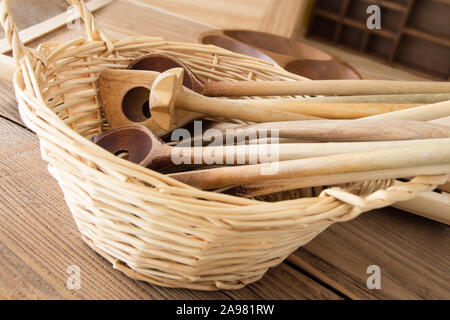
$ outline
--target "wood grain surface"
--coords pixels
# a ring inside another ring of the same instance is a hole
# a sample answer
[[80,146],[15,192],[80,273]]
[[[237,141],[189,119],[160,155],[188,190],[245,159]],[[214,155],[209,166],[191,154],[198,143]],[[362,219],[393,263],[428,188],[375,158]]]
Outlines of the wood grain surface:
[[[83,243],[56,181],[51,177],[40,157],[38,139],[32,132],[22,127],[13,92],[9,85],[0,82],[0,220],[0,298],[9,299],[258,299],[425,299],[450,299],[449,264],[450,260],[449,233],[448,226],[390,208],[369,212],[350,222],[334,225],[304,247],[298,250],[283,264],[270,270],[262,280],[238,291],[202,292],[189,290],[163,288],[130,279],[111,267],[106,261]],[[137,1],[119,0],[96,13],[97,21],[107,33],[119,37],[140,34],[160,36],[173,40],[195,41],[197,34],[209,28],[206,24],[155,9]],[[410,80],[421,79],[415,75],[384,66],[320,44],[321,46],[346,59],[367,78]],[[81,267],[81,290],[68,290],[65,283],[69,274],[65,271],[70,264]],[[381,269],[381,290],[368,290],[366,284],[368,265],[378,265]],[[71,30],[63,28],[33,43],[70,39],[83,34],[83,30]],[[17,16],[18,24],[24,26],[44,20],[43,16],[36,17],[34,10]],[[62,10],[65,0],[41,0],[49,10]],[[26,7],[31,1],[18,1]]]
[[[448,299],[450,295],[450,277],[449,273],[450,253],[450,230],[448,226],[391,208],[385,208],[366,213],[354,220],[346,223],[340,223],[332,226],[311,242],[290,257],[289,261],[316,276],[323,281],[331,285],[350,298],[359,299]],[[378,265],[381,270],[381,290],[367,290],[366,282],[368,275],[366,271],[369,265]]]
[[271,2],[267,5],[259,30],[265,32],[279,35],[290,38],[294,38],[297,32],[304,15],[309,0],[271,0]]
[[[273,0],[188,0],[133,0],[133,2],[141,2],[177,15],[188,17],[193,20],[221,28],[237,28],[244,29],[259,30],[263,21],[268,8],[272,6]],[[298,0],[294,0],[296,3]]]
[[[19,30],[23,29],[57,15],[65,11],[70,6],[66,1],[58,0],[14,0],[10,2],[11,9],[15,19],[16,24]],[[4,33],[2,28],[0,28],[0,38],[4,38]]]

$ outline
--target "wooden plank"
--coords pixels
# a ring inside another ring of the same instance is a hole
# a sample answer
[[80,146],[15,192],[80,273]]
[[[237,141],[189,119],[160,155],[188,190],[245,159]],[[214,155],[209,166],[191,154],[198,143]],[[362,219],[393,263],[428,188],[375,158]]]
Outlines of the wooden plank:
[[395,203],[393,207],[409,212],[422,216],[426,218],[431,219],[450,225],[450,194],[446,192],[439,193],[430,191],[430,192],[423,193],[411,200]]
[[[50,18],[62,13],[62,12],[66,11],[69,5],[65,0],[16,0],[11,1],[9,1],[11,10],[14,16],[15,22],[19,30],[22,30]],[[0,38],[4,38],[4,31],[0,26]],[[42,4],[45,2],[45,5]]]
[[409,27],[405,28],[404,29],[404,33],[411,36],[415,37],[431,42],[450,48],[450,40],[446,39],[446,38],[430,34],[413,28],[407,28]]
[[[289,261],[332,286],[352,299],[447,299],[450,291],[450,244],[448,240],[450,235],[450,230],[448,226],[390,208],[386,208],[366,213],[352,221],[333,225],[314,240],[289,257]],[[381,290],[371,290],[367,288],[366,282],[369,275],[365,272],[370,265],[378,265],[381,270]]]
[[292,267],[283,263],[278,266],[269,270],[263,279],[256,283],[237,291],[228,291],[225,293],[233,299],[239,300],[243,299],[248,300],[253,300],[256,292],[259,298],[265,300],[267,299],[272,300],[315,300],[319,299],[324,300],[342,300],[342,297],[320,286],[314,281],[296,270]]
[[15,69],[15,65],[13,60],[11,57],[0,54],[0,80],[8,82],[12,82],[13,74]]
[[271,0],[267,6],[259,28],[260,31],[266,32],[292,38],[296,36],[300,24],[306,9],[308,6],[308,0]]
[[135,0],[132,2],[139,2],[163,9],[169,12],[189,18],[199,22],[205,23],[212,28],[214,26],[220,28],[244,29],[259,30],[267,8],[273,0],[188,0]]
[[[116,0],[114,3],[102,9],[95,15],[97,24],[101,26],[110,36],[117,38],[122,38],[127,36],[146,35],[165,38],[167,40],[190,42],[196,42],[197,38],[200,33],[214,28],[213,26],[203,23],[157,8],[146,3],[133,0]],[[123,12],[127,13],[125,16]]]
[[363,0],[364,3],[365,1],[369,5],[373,4],[396,11],[401,12],[405,12],[407,9],[404,5],[393,2],[382,0]]
[[[133,280],[116,270],[83,242],[67,208],[57,183],[46,170],[46,164],[40,158],[38,142],[34,134],[4,119],[0,119],[0,143],[2,150],[0,157],[0,227],[0,297],[11,299],[227,299],[231,298],[238,299],[286,298],[295,299],[340,299],[338,296],[290,267],[282,265],[272,270],[260,281],[236,292],[206,292],[190,290],[164,288]],[[69,290],[66,286],[68,274],[65,269],[73,264],[81,269],[81,290]]]
[[[77,9],[72,11],[68,10],[48,19],[42,22],[40,22],[20,31],[19,34],[21,41],[26,44],[40,37],[68,24],[76,19],[81,18]],[[93,12],[111,3],[114,0],[92,0],[86,3],[89,10]],[[6,39],[0,39],[0,53],[8,53],[12,50]]]

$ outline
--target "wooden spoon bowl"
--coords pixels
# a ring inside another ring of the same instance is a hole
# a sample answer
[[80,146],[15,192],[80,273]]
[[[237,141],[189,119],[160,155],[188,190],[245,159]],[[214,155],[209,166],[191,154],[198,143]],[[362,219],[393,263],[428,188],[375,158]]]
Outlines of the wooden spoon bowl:
[[198,41],[203,44],[210,44],[218,46],[234,52],[244,54],[272,62],[276,63],[288,71],[308,78],[314,80],[351,79],[361,79],[361,75],[353,68],[345,62],[338,58],[324,51],[302,42],[275,35],[262,32],[245,30],[212,30],[201,34]]

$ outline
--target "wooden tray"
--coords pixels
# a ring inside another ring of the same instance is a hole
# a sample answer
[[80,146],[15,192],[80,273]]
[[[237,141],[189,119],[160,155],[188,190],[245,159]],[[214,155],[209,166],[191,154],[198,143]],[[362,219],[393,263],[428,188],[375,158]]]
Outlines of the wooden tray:
[[205,44],[211,44],[236,52],[248,55],[276,63],[288,71],[314,80],[341,79],[361,79],[360,74],[353,68],[343,61],[322,50],[313,47],[302,42],[293,40],[283,37],[262,32],[243,30],[213,30],[201,34],[199,37],[199,42]]

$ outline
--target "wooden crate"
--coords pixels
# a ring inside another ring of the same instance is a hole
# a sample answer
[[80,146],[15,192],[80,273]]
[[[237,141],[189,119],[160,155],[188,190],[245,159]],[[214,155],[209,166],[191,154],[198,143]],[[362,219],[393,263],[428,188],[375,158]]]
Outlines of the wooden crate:
[[[450,16],[450,0],[392,0],[388,1],[380,0],[317,0],[312,15],[307,32],[307,37],[326,41],[388,62],[396,66],[414,69],[439,79],[448,80],[450,75],[450,29],[448,21]],[[381,29],[370,30],[366,26],[368,15],[365,10],[371,4],[378,4],[381,9]]]

